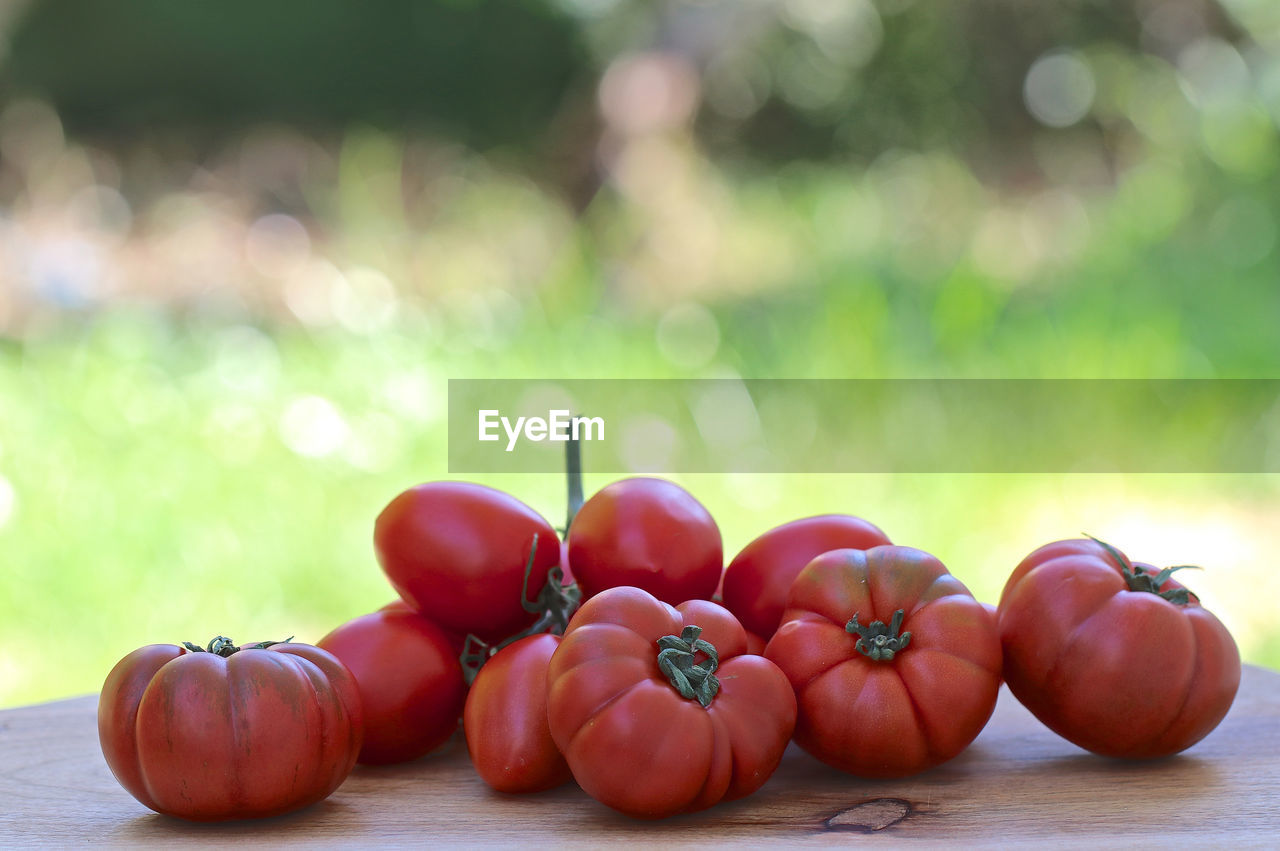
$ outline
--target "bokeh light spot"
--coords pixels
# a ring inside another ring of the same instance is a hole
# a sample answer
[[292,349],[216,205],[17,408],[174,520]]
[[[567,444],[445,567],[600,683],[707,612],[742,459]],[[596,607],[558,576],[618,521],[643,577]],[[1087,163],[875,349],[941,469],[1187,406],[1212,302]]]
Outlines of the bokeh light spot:
[[350,434],[350,429],[345,419],[333,403],[320,396],[308,396],[292,400],[279,420],[279,433],[286,446],[295,453],[307,457],[317,458],[329,455],[342,448]]
[[397,294],[390,280],[380,272],[368,267],[356,267],[348,271],[342,278],[335,281],[337,285],[332,294],[332,311],[342,326],[355,333],[370,333],[383,329],[394,319],[397,309]]
[[310,257],[311,241],[305,227],[293,217],[282,214],[271,214],[258,219],[251,224],[245,236],[245,252],[248,263],[258,273],[268,277],[282,279],[298,272],[305,266]]
[[1217,103],[1239,101],[1248,95],[1251,83],[1249,70],[1241,54],[1235,47],[1220,39],[1206,37],[1195,40],[1179,53],[1177,62],[1183,89],[1191,102],[1202,107]]
[[602,114],[610,125],[625,134],[635,135],[678,126],[686,122],[692,114],[699,98],[700,87],[698,74],[682,57],[656,53],[642,53],[619,58],[606,70],[599,87],[599,101]]
[[1033,116],[1047,126],[1059,128],[1075,124],[1086,116],[1092,104],[1096,91],[1095,79],[1088,65],[1076,55],[1068,53],[1050,53],[1036,60],[1029,70],[1025,79],[1023,92],[1026,105]]

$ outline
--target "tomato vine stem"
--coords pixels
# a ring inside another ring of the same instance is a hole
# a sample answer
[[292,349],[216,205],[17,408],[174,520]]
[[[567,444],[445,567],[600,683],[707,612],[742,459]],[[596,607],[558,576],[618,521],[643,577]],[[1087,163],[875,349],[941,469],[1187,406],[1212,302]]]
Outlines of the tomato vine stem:
[[576,584],[565,585],[563,571],[558,564],[548,570],[545,583],[535,599],[529,600],[529,582],[536,558],[539,536],[534,534],[529,556],[525,566],[520,603],[525,611],[539,616],[531,626],[491,646],[473,634],[467,634],[459,660],[469,686],[486,660],[505,647],[525,637],[542,633],[563,634],[571,617],[581,601],[581,592]]
[[566,479],[567,487],[567,506],[566,517],[563,533],[566,539],[573,521],[584,502],[584,496],[580,441],[575,437],[570,437],[566,443],[565,454]]

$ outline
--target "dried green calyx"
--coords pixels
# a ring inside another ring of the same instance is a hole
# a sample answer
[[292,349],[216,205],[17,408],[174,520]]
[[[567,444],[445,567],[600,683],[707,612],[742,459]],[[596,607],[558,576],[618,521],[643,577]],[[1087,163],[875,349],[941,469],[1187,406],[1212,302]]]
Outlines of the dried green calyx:
[[1133,566],[1115,547],[1091,535],[1087,536],[1101,546],[1115,562],[1131,591],[1152,593],[1176,605],[1187,605],[1190,601],[1190,592],[1185,588],[1173,588],[1161,591],[1162,586],[1168,581],[1174,572],[1185,569],[1202,569],[1195,565],[1182,565],[1167,567],[1154,574],[1146,571],[1142,568]]
[[274,645],[292,642],[293,636],[281,641],[270,641],[260,642],[242,647],[236,646],[230,638],[223,636],[217,636],[208,643],[207,647],[201,647],[191,642],[182,642],[182,646],[191,652],[198,653],[208,652],[226,658],[242,650],[255,649],[264,649]]
[[907,632],[899,634],[904,616],[904,610],[898,608],[888,625],[878,620],[864,626],[858,623],[857,612],[846,625],[846,632],[860,636],[855,645],[856,650],[874,661],[890,661],[910,644],[911,633]]
[[[674,688],[686,699],[697,699],[704,708],[709,706],[719,690],[720,684],[714,673],[718,666],[718,653],[714,645],[701,638],[702,629],[694,624],[683,628],[680,636],[668,635],[658,639],[659,652],[657,659],[659,667]],[[695,662],[699,652],[706,657],[700,662]]]

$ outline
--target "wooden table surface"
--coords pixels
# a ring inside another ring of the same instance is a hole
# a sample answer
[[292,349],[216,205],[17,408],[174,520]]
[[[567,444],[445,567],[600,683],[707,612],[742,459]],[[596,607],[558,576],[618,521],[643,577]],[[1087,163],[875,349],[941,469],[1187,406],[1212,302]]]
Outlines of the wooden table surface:
[[864,782],[828,768],[792,746],[775,776],[753,797],[657,823],[632,821],[594,802],[572,784],[534,796],[506,796],[489,790],[472,771],[461,737],[455,736],[440,752],[410,764],[378,769],[359,767],[330,799],[301,812],[271,820],[203,826],[153,814],[125,793],[108,771],[97,744],[95,696],[0,712],[0,845],[142,844],[375,845],[601,845],[622,840],[652,845],[909,843],[927,841],[956,845],[1182,846],[1186,845],[1280,847],[1280,673],[1246,666],[1239,696],[1221,727],[1185,754],[1152,763],[1129,764],[1092,756],[1047,731],[1003,689],[994,718],[974,744],[957,759],[924,775],[896,781]]

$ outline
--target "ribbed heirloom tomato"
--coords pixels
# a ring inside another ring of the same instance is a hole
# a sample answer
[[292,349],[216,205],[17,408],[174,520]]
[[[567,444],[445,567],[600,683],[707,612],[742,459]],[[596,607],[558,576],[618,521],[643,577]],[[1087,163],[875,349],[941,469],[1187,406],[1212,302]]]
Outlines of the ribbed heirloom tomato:
[[716,590],[723,568],[723,549],[719,529],[709,512],[688,492],[675,483],[657,478],[635,477],[614,482],[596,493],[582,505],[572,520],[568,537],[568,553],[571,572],[585,599],[610,587],[636,586],[664,601],[674,605],[691,599],[709,599]]
[[[560,553],[556,532],[540,514],[512,496],[486,486],[462,482],[433,482],[410,488],[391,501],[376,519],[374,539],[378,560],[393,586],[412,607],[449,631],[462,635],[473,634],[488,644],[495,644],[530,626],[539,615],[525,606],[524,599],[535,600],[545,585],[548,570],[559,563]],[[531,563],[535,536],[538,543]]]
[[798,574],[790,591],[782,624],[769,643],[764,654],[785,672],[796,692],[799,708],[795,738],[798,744],[823,762],[865,778],[892,778],[918,773],[955,757],[979,734],[994,710],[1000,681],[1000,643],[990,614],[936,558],[920,550],[899,546],[880,546],[865,550],[842,549],[818,556]]
[[1239,651],[1225,626],[1170,574],[1179,568],[1163,569],[1131,561],[1117,549],[1096,540],[1079,539],[1053,542],[1033,552],[1017,566],[1004,588],[998,612],[1006,679],[1013,694],[1048,727],[1078,746],[1109,757],[1154,758],[1185,750],[1211,732],[1227,713],[1237,691],[1241,673]]
[[126,656],[109,674],[99,699],[98,722],[102,751],[112,772],[130,794],[155,812],[194,820],[209,821],[272,816],[310,805],[330,795],[350,773],[362,744],[362,712],[355,681],[339,661],[325,651],[303,644],[265,642],[241,648],[220,636],[204,650],[193,645],[148,645]]
[[850,515],[829,514],[798,519],[770,529],[746,545],[726,568],[723,580],[723,598],[725,607],[735,614],[745,628],[767,642],[779,625],[789,590],[796,576],[812,559],[825,552],[840,549],[865,549],[891,543],[884,532],[870,522]]
[[605,590],[585,603],[572,620],[548,668],[548,719],[553,739],[565,757],[576,780],[586,792],[607,805],[636,818],[659,818],[702,809],[750,794],[764,784],[780,762],[795,722],[795,696],[781,671],[764,657],[745,654],[747,633],[726,609],[708,601],[692,600],[674,608],[637,588],[623,586]]
[[571,778],[568,766],[552,739],[547,719],[547,672],[550,660],[561,641],[560,636],[544,633],[525,637],[505,647],[487,660],[476,676],[468,693],[464,713],[464,730],[469,753],[474,766],[483,780],[498,791],[509,793],[530,793],[557,787]]

